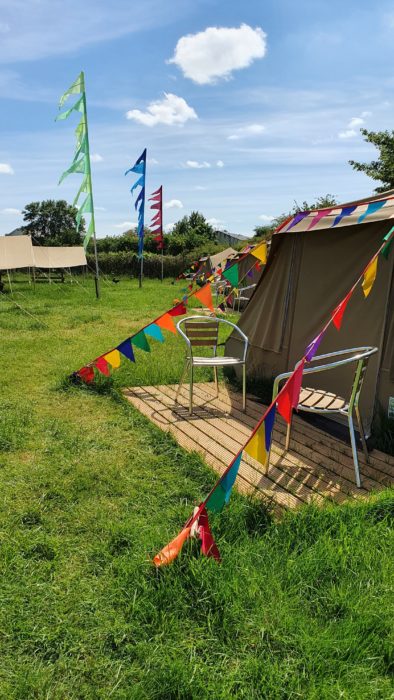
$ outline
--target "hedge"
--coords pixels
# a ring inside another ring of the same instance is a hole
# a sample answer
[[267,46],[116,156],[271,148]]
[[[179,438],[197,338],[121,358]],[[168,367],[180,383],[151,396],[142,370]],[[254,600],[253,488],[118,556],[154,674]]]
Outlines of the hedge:
[[[98,261],[100,270],[105,274],[110,275],[125,275],[133,277],[138,277],[140,268],[140,264],[137,254],[130,252],[108,252],[108,253],[98,253]],[[164,277],[170,277],[175,278],[188,267],[195,258],[193,254],[176,256],[164,255]],[[144,253],[144,276],[151,278],[161,278],[161,255],[152,253]],[[95,260],[93,255],[89,254],[87,256],[88,265],[91,269],[95,269]]]

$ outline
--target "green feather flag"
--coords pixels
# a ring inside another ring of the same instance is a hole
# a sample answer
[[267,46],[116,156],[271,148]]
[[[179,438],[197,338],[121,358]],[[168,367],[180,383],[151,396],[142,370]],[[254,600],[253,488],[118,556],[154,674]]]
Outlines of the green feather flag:
[[[85,176],[74,200],[74,206],[77,206],[81,193],[88,194],[79,209],[76,218],[78,229],[83,214],[90,214],[91,218],[84,241],[85,250],[92,235],[95,243],[95,226],[91,171],[86,104],[86,98],[84,76],[82,71],[77,78],[61,97],[59,103],[61,109],[71,95],[80,94],[80,96],[72,107],[56,116],[56,120],[65,120],[75,111],[80,112],[82,116],[75,130],[76,138],[76,149],[72,163],[68,169],[64,171],[59,180],[60,185],[68,175],[75,173],[81,173]],[[95,245],[96,265],[96,276],[98,279],[98,271],[96,247]]]

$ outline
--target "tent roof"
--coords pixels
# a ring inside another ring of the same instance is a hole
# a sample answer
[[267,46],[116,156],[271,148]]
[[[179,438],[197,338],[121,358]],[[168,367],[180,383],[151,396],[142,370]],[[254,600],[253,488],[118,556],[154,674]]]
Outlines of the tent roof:
[[33,249],[30,236],[22,235],[23,236],[0,237],[0,270],[6,270],[29,267],[34,267]]
[[230,247],[214,255],[211,255],[210,258],[211,264],[214,269],[216,267],[225,260],[232,257],[237,254],[235,250]]
[[[319,212],[327,212],[313,227],[312,231],[325,230],[332,227],[337,216],[339,216],[343,208],[347,207],[356,206],[355,210],[349,215],[344,217],[336,224],[335,228],[340,228],[354,225],[358,223],[369,223],[394,218],[394,190],[389,190],[374,196],[337,205],[332,209],[312,210],[298,223],[292,225],[297,214],[290,219],[273,234],[286,233],[288,229],[294,232],[307,231],[313,220]],[[382,207],[376,211],[369,213],[367,217],[363,218],[359,221],[360,217],[367,212],[368,205],[379,201],[383,202]]]
[[33,251],[35,266],[42,269],[67,268],[79,266],[83,266],[87,264],[85,252],[83,246],[65,247],[55,247],[33,246]]

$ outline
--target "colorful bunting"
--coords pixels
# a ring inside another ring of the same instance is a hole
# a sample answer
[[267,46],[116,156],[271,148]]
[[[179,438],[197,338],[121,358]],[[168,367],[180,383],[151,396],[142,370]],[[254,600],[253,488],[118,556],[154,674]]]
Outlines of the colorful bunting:
[[88,384],[94,381],[94,371],[92,367],[91,366],[87,366],[82,368],[76,373],[80,378],[82,380],[86,383]]
[[164,337],[161,331],[160,327],[153,323],[146,327],[144,330],[145,335],[147,335],[157,340],[162,343],[163,341],[164,343]]
[[103,356],[106,361],[115,369],[119,367],[120,365],[120,354],[117,348],[114,350],[108,353]]
[[334,312],[332,317],[332,321],[337,330],[340,330],[344,313],[353,292],[353,288],[340,303],[336,308]]
[[168,311],[169,315],[174,317],[186,314],[187,310],[186,306],[182,303],[181,303]]
[[171,316],[169,313],[165,313],[158,319],[157,319],[155,323],[162,328],[176,334],[177,331]]
[[96,367],[100,372],[101,373],[106,376],[110,376],[110,372],[108,363],[107,362],[104,358],[105,357],[100,357],[95,361],[95,365]]
[[217,485],[208,498],[206,502],[206,508],[212,512],[219,512],[223,509],[224,505],[228,503],[230,499],[232,488],[235,482],[239,469],[242,457],[242,451],[234,460],[230,467],[228,468],[219,481]]
[[199,536],[201,540],[201,551],[205,556],[210,557],[214,557],[219,563],[221,559],[219,551],[211,532],[209,525],[208,514],[205,507],[203,507],[198,518],[198,528]]
[[322,340],[324,335],[324,331],[321,331],[318,336],[315,337],[307,347],[305,354],[305,359],[309,362],[314,358]]
[[137,226],[138,244],[138,256],[141,260],[140,285],[142,278],[142,264],[144,240],[144,221],[145,199],[145,189],[146,167],[146,158],[147,150],[146,147],[134,165],[125,172],[126,176],[129,172],[140,174],[141,176],[133,186],[130,191],[132,192],[137,186],[142,187],[135,202],[135,208],[138,212],[138,222]]
[[185,527],[181,532],[154,557],[153,562],[156,567],[167,565],[173,561],[180,553],[185,542],[190,536],[191,527]]
[[314,226],[316,226],[319,221],[324,217],[329,215],[333,210],[331,207],[330,209],[322,210],[318,212],[317,213],[313,218],[309,225],[307,231],[311,230]]
[[362,286],[365,298],[369,295],[377,275],[377,270],[378,256],[370,263],[365,271]]
[[270,450],[272,438],[272,432],[274,424],[276,411],[275,405],[274,404],[250,440],[244,448],[245,452],[251,457],[257,460],[265,467],[267,466],[268,458]]
[[195,298],[199,300],[199,301],[213,312],[214,310],[212,298],[211,285],[208,283],[194,294]]
[[233,287],[234,287],[238,286],[239,282],[239,271],[238,264],[236,263],[229,268],[223,272],[223,277],[228,280]]
[[121,343],[121,344],[117,346],[118,351],[122,353],[125,357],[129,359],[130,361],[135,362],[135,359],[133,349],[131,343],[131,338],[129,338]]
[[310,212],[308,211],[304,211],[306,212],[300,212],[296,214],[292,221],[286,230],[286,232],[290,231],[290,230],[303,220],[304,218],[308,216]]
[[334,227],[344,218],[349,216],[354,212],[357,207],[355,206],[348,206],[350,207],[345,207],[341,210],[340,214],[336,217],[332,225],[332,227]]
[[150,347],[144,332],[144,330],[142,330],[135,335],[131,337],[131,341],[132,345],[146,352],[150,352]]
[[386,204],[387,200],[382,200],[378,201],[372,202],[369,203],[365,212],[361,214],[358,220],[358,223],[362,223],[362,221],[370,215],[374,213],[379,210]]
[[301,387],[303,371],[305,363],[305,358],[303,358],[298,365],[296,369],[287,381],[278,395],[276,401],[278,410],[287,423],[290,423],[292,415],[292,410],[297,407],[298,404]]
[[259,260],[265,265],[267,260],[267,245],[265,242],[251,250],[251,254]]

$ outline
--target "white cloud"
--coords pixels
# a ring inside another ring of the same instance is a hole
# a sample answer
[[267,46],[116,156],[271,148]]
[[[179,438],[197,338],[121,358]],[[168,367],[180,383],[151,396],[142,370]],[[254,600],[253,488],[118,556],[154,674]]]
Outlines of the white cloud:
[[269,223],[274,219],[274,216],[270,215],[263,214],[259,215],[259,219],[264,222]]
[[220,229],[224,227],[224,222],[214,217],[210,217],[212,218],[207,219],[207,223],[208,223],[212,226],[218,229]]
[[364,119],[360,117],[355,117],[350,120],[348,125],[349,129],[352,129],[363,124],[364,124]]
[[344,131],[338,133],[338,137],[341,139],[348,139],[357,136],[357,132],[353,129],[348,129]]
[[137,228],[137,222],[125,221],[119,224],[113,224],[114,228],[124,229],[124,230],[133,228]]
[[14,174],[14,171],[10,164],[6,163],[0,163],[0,174]]
[[168,61],[178,66],[186,77],[199,84],[212,84],[220,78],[229,78],[234,70],[246,68],[256,59],[264,57],[266,50],[266,35],[260,27],[254,29],[245,23],[238,28],[216,27],[208,27],[206,30],[193,35],[187,35],[178,40],[173,57]]
[[91,158],[91,162],[96,163],[101,162],[103,161],[103,157],[99,154],[97,153],[93,153],[95,154],[92,154],[90,158]]
[[223,168],[224,166],[224,162],[222,160],[218,160],[216,163],[216,166],[220,168]]
[[261,124],[252,124],[242,127],[238,128],[235,133],[228,136],[228,140],[239,140],[243,138],[254,136],[262,134],[265,130],[265,126]]
[[5,208],[1,210],[0,211],[1,214],[15,215],[19,215],[21,214],[21,210],[14,208],[10,207],[12,208]]
[[171,233],[175,225],[174,223],[169,223],[164,226],[164,231],[167,233]]
[[211,167],[210,163],[206,161],[200,162],[192,160],[187,160],[186,163],[186,167],[194,169],[210,168]]
[[369,117],[372,116],[372,112],[368,111],[364,111],[361,113],[361,117],[364,119]]
[[159,161],[154,158],[148,158],[147,161],[148,164],[151,165],[158,165],[159,163]]
[[131,110],[126,113],[126,118],[151,127],[158,124],[171,125],[182,125],[191,119],[198,119],[197,115],[194,109],[188,105],[186,101],[182,98],[170,93],[164,93],[164,99],[151,102],[148,106],[145,112],[137,109]]
[[167,209],[176,208],[180,209],[183,208],[183,204],[180,200],[176,199],[173,199],[166,202],[165,201],[164,207]]

